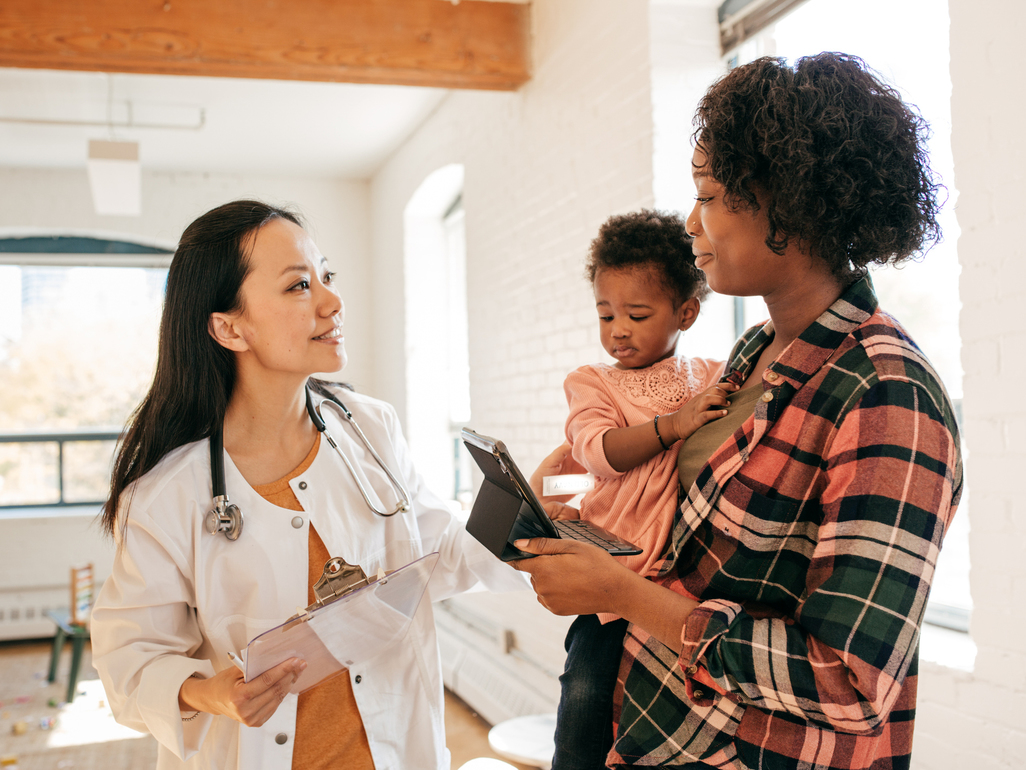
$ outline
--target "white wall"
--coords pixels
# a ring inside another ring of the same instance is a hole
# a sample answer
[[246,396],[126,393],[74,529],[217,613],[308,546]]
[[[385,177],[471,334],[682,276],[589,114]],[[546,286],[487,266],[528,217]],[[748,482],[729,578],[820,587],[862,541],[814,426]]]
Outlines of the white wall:
[[0,168],[0,235],[10,234],[12,230],[42,229],[87,231],[110,235],[139,236],[173,248],[185,227],[196,217],[215,206],[238,198],[253,197],[275,204],[292,206],[302,213],[317,244],[339,275],[339,286],[346,304],[346,338],[350,364],[343,376],[367,392],[374,392],[370,322],[370,234],[368,224],[368,186],[366,182],[288,177],[265,177],[192,173],[142,172],[142,216],[134,217],[97,216],[93,211],[85,170],[60,170]]
[[1020,546],[1026,533],[1026,507],[1018,483],[1026,455],[1021,437],[1026,433],[1026,410],[1020,398],[1008,397],[1026,377],[1026,336],[1021,322],[1026,294],[1026,249],[1023,245],[1021,192],[1026,173],[1020,130],[1026,119],[1022,98],[1019,54],[1026,32],[1026,6],[1009,0],[981,5],[971,0],[950,0],[953,149],[958,203],[961,311],[960,326],[964,380],[964,425],[971,504],[957,515],[969,517],[973,611],[971,633],[978,649],[973,673],[961,674],[930,664],[921,673],[920,704],[913,765],[920,770],[968,767],[1008,770],[1026,765],[1026,619],[1026,566]]
[[[650,18],[643,2],[586,4],[575,0],[538,0],[532,7],[536,37],[534,78],[516,95],[454,93],[371,181],[378,305],[386,290],[381,280],[401,267],[401,209],[423,177],[447,162],[465,163],[474,428],[503,437],[528,469],[558,437],[565,411],[560,385],[567,370],[580,363],[600,359],[588,289],[580,276],[581,259],[598,225],[608,214],[644,205],[679,206],[685,194],[668,175],[653,174],[648,159],[653,150],[673,159],[674,141],[687,142],[679,112],[659,103],[661,94],[696,90],[689,78],[712,79],[715,68],[715,30],[701,4],[654,1]],[[1021,472],[1026,409],[1002,387],[1022,381],[1026,341],[1019,315],[1026,295],[1019,194],[1026,169],[1019,133],[1026,122],[1014,57],[1026,32],[1026,9],[1008,0],[983,7],[969,0],[950,0],[955,175],[959,204],[965,426],[973,501],[957,514],[971,518],[973,637],[979,650],[971,673],[923,663],[913,765],[919,769],[1023,767],[1026,750],[1026,627],[1021,608],[1026,604],[1026,568],[1018,546],[1026,532],[1026,507],[1012,482]],[[387,318],[379,308],[374,321],[381,352],[375,370],[383,392],[396,403],[403,403],[402,318]],[[528,636],[517,630],[517,643],[529,657],[559,665],[562,651],[554,647],[557,625],[547,625],[528,604],[506,608],[529,619],[518,625],[540,624]],[[684,71],[663,55],[675,34],[690,47],[682,55]],[[488,596],[463,599],[478,613],[488,614]],[[643,72],[649,46],[653,65],[651,86]]]
[[[653,204],[651,88],[648,0],[536,0],[532,5],[534,71],[530,82],[514,94],[454,92],[371,180],[374,250],[376,375],[384,396],[399,408],[406,403],[401,311],[394,304],[394,287],[402,266],[402,211],[413,192],[432,171],[451,162],[464,164],[470,334],[472,428],[503,439],[526,470],[560,442],[567,410],[561,382],[569,371],[586,362],[605,359],[597,338],[593,296],[583,276],[583,261],[590,241],[608,215]],[[512,616],[518,656],[503,656],[501,663],[540,695],[537,701],[524,700],[522,708],[553,710],[559,692],[554,676],[562,669],[562,640],[568,620],[548,615],[527,592],[497,601],[485,594],[459,598],[458,604],[501,628]]]

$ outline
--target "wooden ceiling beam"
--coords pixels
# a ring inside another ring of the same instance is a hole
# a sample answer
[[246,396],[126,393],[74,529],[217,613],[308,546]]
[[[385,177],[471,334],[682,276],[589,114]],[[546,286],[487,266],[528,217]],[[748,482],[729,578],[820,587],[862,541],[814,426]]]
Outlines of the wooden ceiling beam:
[[450,2],[446,0],[45,0],[0,0],[0,66],[68,70],[410,85],[449,88],[514,90],[529,79],[529,5],[509,2]]

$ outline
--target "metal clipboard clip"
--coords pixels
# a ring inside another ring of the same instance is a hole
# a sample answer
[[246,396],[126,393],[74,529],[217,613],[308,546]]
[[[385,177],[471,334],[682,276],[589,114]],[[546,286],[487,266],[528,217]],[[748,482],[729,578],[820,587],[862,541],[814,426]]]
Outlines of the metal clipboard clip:
[[424,595],[438,558],[438,553],[430,553],[400,568],[386,573],[383,568],[371,575],[341,559],[328,560],[317,584],[316,601],[282,624],[261,633],[248,642],[244,657],[246,682],[291,657],[299,657],[309,664],[293,685],[290,692],[301,693],[342,669],[363,664],[391,649],[405,638]]
[[360,566],[350,564],[340,557],[334,557],[325,563],[321,576],[313,587],[315,601],[292,617],[288,622],[308,620],[311,613],[359,589],[385,579],[385,573],[380,570],[376,576],[369,577]]

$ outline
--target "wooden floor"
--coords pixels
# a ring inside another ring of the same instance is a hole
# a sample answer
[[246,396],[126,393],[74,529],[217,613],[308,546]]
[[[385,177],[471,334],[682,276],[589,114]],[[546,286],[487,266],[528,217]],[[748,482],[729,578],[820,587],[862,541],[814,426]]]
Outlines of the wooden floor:
[[[66,694],[71,651],[69,644],[63,653],[55,684],[46,682],[50,655],[50,643],[37,642],[0,642],[0,761],[16,758],[18,770],[145,770],[156,766],[156,742],[151,738],[117,725],[111,716],[87,647],[82,665],[77,696],[72,704],[62,704]],[[479,757],[498,757],[489,749],[487,738],[489,726],[460,700],[447,691],[445,720],[447,744],[452,754],[452,769],[456,770],[469,760]],[[519,770],[528,770],[527,766],[512,764]]]

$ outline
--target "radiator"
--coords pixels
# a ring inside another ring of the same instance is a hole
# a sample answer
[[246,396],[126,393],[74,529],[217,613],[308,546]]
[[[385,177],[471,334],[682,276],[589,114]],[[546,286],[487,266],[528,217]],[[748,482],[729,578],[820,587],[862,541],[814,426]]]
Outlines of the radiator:
[[114,550],[113,543],[102,534],[95,522],[97,505],[60,508],[10,509],[0,512],[0,640],[32,639],[53,636],[56,627],[42,615],[48,609],[68,609],[71,601],[70,568],[93,562],[96,592],[110,571]]
[[[445,685],[490,724],[494,725],[514,717],[555,712],[559,695],[558,673],[562,670],[563,652],[561,646],[553,646],[550,657],[544,655],[537,657],[522,650],[518,644],[518,635],[526,632],[515,628],[530,628],[530,623],[517,622],[515,617],[510,624],[498,623],[483,615],[472,612],[450,600],[434,606]],[[491,597],[495,602],[503,602],[497,594]]]

